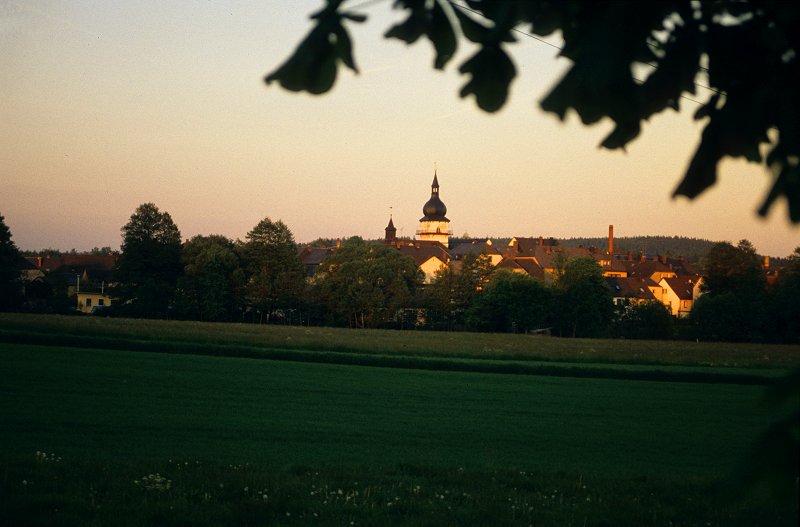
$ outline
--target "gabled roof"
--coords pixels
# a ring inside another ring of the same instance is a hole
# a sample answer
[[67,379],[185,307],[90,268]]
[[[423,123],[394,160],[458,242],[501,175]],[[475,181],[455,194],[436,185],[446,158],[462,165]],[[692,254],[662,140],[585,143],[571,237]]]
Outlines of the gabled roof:
[[651,280],[646,278],[626,277],[604,277],[611,291],[614,298],[621,298],[643,300],[657,300],[653,293],[648,287],[656,284]]
[[58,257],[44,257],[41,261],[41,269],[48,271],[54,270],[62,267],[71,269],[92,270],[113,270],[117,261],[118,255],[65,255]]
[[661,282],[666,284],[681,300],[693,300],[694,296],[693,291],[695,285],[697,284],[700,277],[696,275],[692,276],[681,276],[674,278],[664,278]]
[[687,263],[683,258],[667,258],[667,264],[671,266],[673,270],[678,276],[682,276],[689,275],[698,276],[699,274],[696,268]]
[[675,271],[668,265],[659,260],[653,260],[649,259],[643,261],[639,260],[623,261],[623,265],[628,268],[629,277],[640,277],[644,278],[649,277],[656,273],[674,273]]
[[501,260],[501,261],[496,267],[499,269],[524,270],[520,264],[521,259],[517,259],[506,257]]
[[510,254],[518,256],[533,256],[535,253],[538,247],[553,247],[558,246],[558,242],[553,238],[546,238],[540,237],[536,238],[532,237],[513,237],[508,244]]
[[485,254],[500,255],[501,253],[492,243],[490,239],[451,239],[449,245],[449,252],[452,259],[460,259],[467,255],[476,254]]
[[532,258],[521,258],[505,257],[496,267],[518,271],[522,271],[535,278],[542,280],[544,280],[545,274],[543,268]]
[[520,259],[517,263],[527,274],[537,279],[544,280],[545,274],[543,268],[534,261],[530,259]]
[[315,265],[319,265],[323,259],[333,252],[334,252],[335,248],[329,247],[310,247],[306,246],[299,250],[299,259],[304,266]]
[[533,254],[543,269],[551,269],[555,268],[556,263],[556,259],[560,253],[568,259],[579,257],[590,257],[595,258],[596,253],[587,248],[581,247],[569,247],[560,246],[556,247],[539,247]]
[[409,256],[414,260],[416,265],[419,267],[431,258],[438,258],[443,264],[447,264],[451,260],[446,248],[440,242],[424,240],[424,241],[417,240],[415,241],[407,241],[398,243],[396,247],[399,252],[404,255]]
[[39,268],[37,264],[37,257],[23,257],[20,261],[20,265],[23,270],[38,270]]
[[629,268],[625,265],[624,261],[622,261],[615,259],[611,259],[609,265],[603,266],[604,271],[619,272],[629,272]]

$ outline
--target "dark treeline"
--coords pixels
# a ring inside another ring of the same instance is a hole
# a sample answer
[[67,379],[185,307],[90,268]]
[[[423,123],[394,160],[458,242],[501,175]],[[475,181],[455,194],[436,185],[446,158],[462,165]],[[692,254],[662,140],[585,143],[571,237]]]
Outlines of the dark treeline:
[[[347,327],[541,333],[567,337],[686,338],[706,340],[800,342],[800,248],[789,258],[777,277],[764,271],[762,261],[749,242],[713,244],[701,262],[705,270],[704,291],[687,319],[675,319],[662,303],[614,304],[600,264],[588,256],[569,259],[547,283],[524,274],[494,268],[486,255],[467,255],[455,266],[441,268],[428,283],[414,261],[388,245],[355,237],[341,240],[318,240],[315,245],[337,245],[312,269],[303,268],[292,232],[282,221],[264,218],[240,241],[218,235],[196,236],[184,242],[170,215],[149,202],[138,207],[122,230],[121,252],[106,289],[113,302],[95,313],[110,316],[183,319],[210,321],[343,326]],[[74,311],[75,301],[67,298],[67,287],[54,272],[47,280],[23,284],[17,263],[23,260],[0,216],[0,285],[3,310],[64,313]],[[81,291],[102,286],[86,276]],[[114,254],[105,247],[92,252],[98,255]]]
[[[683,256],[689,263],[699,264],[716,242],[703,239],[675,236],[630,236],[614,238],[615,252],[629,252],[637,254],[654,254],[675,257]],[[578,246],[606,248],[608,239],[604,237],[590,237],[588,238],[575,238],[559,239],[559,243],[566,246]]]
[[109,246],[103,247],[95,247],[88,251],[79,251],[74,248],[66,251],[62,250],[49,248],[38,250],[20,250],[19,253],[24,257],[36,257],[40,256],[45,257],[59,257],[69,255],[79,255],[83,254],[96,255],[111,255],[118,254],[120,253]]

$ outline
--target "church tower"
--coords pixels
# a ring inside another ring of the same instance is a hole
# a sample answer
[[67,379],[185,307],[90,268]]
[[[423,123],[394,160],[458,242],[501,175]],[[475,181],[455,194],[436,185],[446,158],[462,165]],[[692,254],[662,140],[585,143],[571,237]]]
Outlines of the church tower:
[[424,216],[420,220],[420,227],[417,233],[419,240],[426,241],[438,241],[447,248],[449,243],[450,230],[449,229],[449,219],[445,217],[447,210],[445,205],[439,197],[439,185],[436,171],[435,173],[431,188],[431,198],[424,204],[423,211]]
[[392,218],[390,214],[390,219],[388,224],[385,230],[385,241],[384,239],[385,244],[390,245],[395,244],[397,240],[396,233],[397,231],[393,223]]

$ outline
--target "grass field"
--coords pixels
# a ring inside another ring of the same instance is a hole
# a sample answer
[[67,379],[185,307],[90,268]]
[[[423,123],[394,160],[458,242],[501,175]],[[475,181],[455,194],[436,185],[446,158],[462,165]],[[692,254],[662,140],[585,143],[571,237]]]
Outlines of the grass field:
[[[481,362],[474,335],[338,331],[328,329],[282,328],[2,315],[0,323],[0,394],[0,483],[4,499],[0,509],[0,524],[259,525],[298,524],[343,525],[670,525],[795,525],[797,501],[779,505],[735,495],[736,471],[773,415],[760,403],[766,387],[752,384],[506,374],[402,368],[389,360],[401,356],[447,356],[448,360]],[[623,368],[662,369],[665,363],[679,369],[732,370],[735,361],[769,379],[797,361],[797,349],[788,347],[710,347],[725,366],[708,366],[707,359],[694,360],[675,343],[644,343],[641,349],[626,343],[618,360],[609,341],[575,341],[492,335],[498,349],[514,348],[514,359],[487,352],[490,361],[515,360],[592,364],[578,349],[604,349],[603,365],[619,360]],[[381,345],[362,353],[389,357],[388,368],[226,356],[124,350],[124,342],[217,344],[220,355],[232,344],[274,350],[280,341],[300,336],[322,334],[326,347],[307,342],[308,351],[358,354],[371,338]],[[77,338],[114,337],[117,349],[19,343],[20,335]],[[433,347],[436,335],[462,346],[422,352],[425,341]],[[660,358],[630,358],[660,348]]]
[[357,331],[339,328],[252,325],[119,319],[90,317],[8,314],[0,313],[0,337],[18,335],[24,338],[53,336],[62,339],[70,337],[91,337],[126,342],[194,343],[204,346],[237,346],[289,350],[308,350],[410,356],[474,358],[478,359],[564,361],[595,363],[771,368],[790,368],[800,366],[800,345],[768,345],[744,343],[716,343],[673,341],[653,341],[606,339],[564,339],[505,334],[381,330]]

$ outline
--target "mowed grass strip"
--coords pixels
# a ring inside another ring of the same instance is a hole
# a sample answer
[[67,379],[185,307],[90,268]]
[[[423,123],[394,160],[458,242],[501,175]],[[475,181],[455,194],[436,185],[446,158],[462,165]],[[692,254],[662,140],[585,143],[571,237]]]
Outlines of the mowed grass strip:
[[16,343],[161,353],[201,355],[364,366],[486,373],[620,379],[677,382],[693,382],[771,385],[787,374],[788,370],[777,368],[756,368],[662,364],[638,364],[574,361],[469,358],[450,355],[385,354],[276,348],[231,344],[135,339],[86,335],[40,333],[0,330],[0,343],[12,344]]
[[764,388],[755,386],[584,379],[393,369],[233,358],[3,344],[0,348],[0,443],[5,460],[29,459],[34,451],[53,452],[65,459],[162,463],[174,459],[280,467],[292,465],[323,466],[395,466],[399,464],[469,470],[507,469],[604,475],[675,477],[721,477],[730,473],[771,418],[759,404]]
[[0,335],[36,335],[108,338],[123,341],[127,340],[194,343],[204,346],[242,346],[290,350],[306,350],[386,355],[504,360],[525,360],[567,362],[702,366],[707,367],[790,368],[800,366],[800,345],[782,345],[715,343],[676,341],[652,341],[597,339],[569,339],[538,337],[525,335],[383,330],[352,330],[340,328],[278,326],[122,319],[91,317],[13,314],[0,314]]

